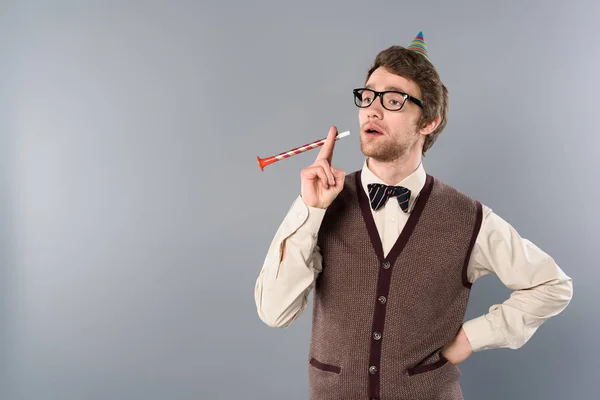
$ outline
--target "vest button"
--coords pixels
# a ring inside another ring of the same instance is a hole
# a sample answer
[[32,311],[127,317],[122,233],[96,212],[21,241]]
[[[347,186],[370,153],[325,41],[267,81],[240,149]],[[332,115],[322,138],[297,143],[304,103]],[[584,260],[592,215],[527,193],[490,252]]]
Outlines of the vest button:
[[383,268],[386,269],[390,268],[391,265],[389,261],[385,261],[382,265]]
[[373,338],[376,340],[380,340],[382,336],[382,334],[381,333],[376,331],[376,332],[373,333]]
[[372,374],[376,374],[378,369],[377,368],[376,366],[372,366],[369,368],[369,372]]
[[379,296],[378,300],[381,304],[385,304],[387,300],[385,296]]

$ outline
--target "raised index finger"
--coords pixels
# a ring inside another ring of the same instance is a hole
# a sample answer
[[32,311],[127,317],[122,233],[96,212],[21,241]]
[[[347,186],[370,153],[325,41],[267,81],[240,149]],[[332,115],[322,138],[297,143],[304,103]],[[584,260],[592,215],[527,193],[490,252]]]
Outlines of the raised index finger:
[[327,137],[324,144],[321,149],[317,157],[317,160],[324,159],[331,163],[332,157],[333,152],[336,140],[337,133],[337,129],[334,125],[330,129]]

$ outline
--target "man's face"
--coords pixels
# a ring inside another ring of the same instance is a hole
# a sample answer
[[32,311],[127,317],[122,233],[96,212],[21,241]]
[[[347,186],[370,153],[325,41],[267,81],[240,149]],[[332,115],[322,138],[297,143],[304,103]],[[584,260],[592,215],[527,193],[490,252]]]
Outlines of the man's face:
[[[407,99],[400,111],[391,111],[382,107],[380,97],[377,97],[368,108],[359,108],[360,138],[361,150],[365,156],[384,162],[394,161],[404,156],[414,147],[422,136],[419,132],[418,123],[421,116],[421,108]],[[384,68],[377,68],[372,74],[364,87],[378,91],[397,90],[422,100],[420,88],[413,82],[389,72]],[[381,133],[370,133],[370,129],[376,129]]]

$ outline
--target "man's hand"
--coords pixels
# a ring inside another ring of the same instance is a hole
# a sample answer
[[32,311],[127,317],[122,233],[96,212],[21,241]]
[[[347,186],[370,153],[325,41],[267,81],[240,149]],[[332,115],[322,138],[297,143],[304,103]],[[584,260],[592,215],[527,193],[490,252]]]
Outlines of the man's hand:
[[473,351],[470,343],[462,327],[454,340],[446,346],[442,351],[442,355],[452,364],[456,365],[461,363],[467,359],[471,355]]
[[342,190],[344,186],[345,172],[334,168],[331,164],[337,133],[337,127],[331,127],[328,135],[314,163],[301,171],[301,196],[306,204],[310,206],[325,209],[329,206]]

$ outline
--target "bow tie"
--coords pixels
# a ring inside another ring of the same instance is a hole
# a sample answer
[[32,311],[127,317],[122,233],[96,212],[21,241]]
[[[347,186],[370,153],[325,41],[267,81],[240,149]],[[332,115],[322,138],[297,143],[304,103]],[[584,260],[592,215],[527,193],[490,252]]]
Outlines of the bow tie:
[[401,208],[404,212],[408,211],[409,202],[411,191],[407,188],[400,186],[389,186],[382,184],[368,184],[370,202],[372,209],[376,211],[383,207],[390,197],[396,197]]

